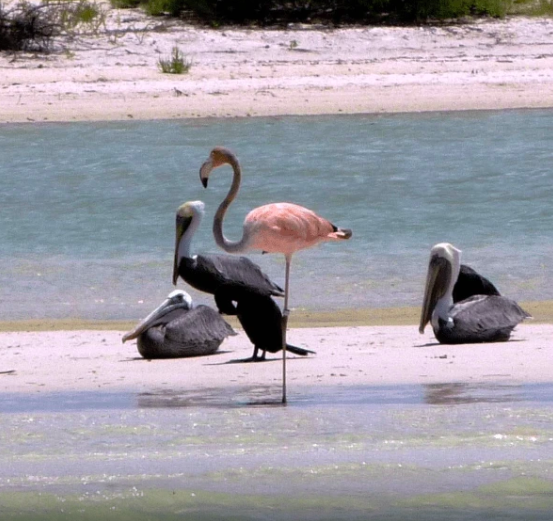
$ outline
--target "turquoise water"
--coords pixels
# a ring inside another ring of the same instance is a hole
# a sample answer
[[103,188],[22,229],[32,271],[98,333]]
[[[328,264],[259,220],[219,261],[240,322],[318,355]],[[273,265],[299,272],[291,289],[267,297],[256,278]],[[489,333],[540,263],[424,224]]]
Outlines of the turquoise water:
[[[464,250],[464,260],[492,279],[503,292],[519,300],[551,299],[553,173],[551,169],[552,111],[499,112],[411,115],[29,125],[0,125],[0,171],[3,197],[0,206],[0,317],[7,318],[79,317],[96,319],[139,318],[171,289],[174,211],[183,200],[204,199],[210,220],[231,179],[219,170],[206,191],[199,184],[198,169],[214,144],[227,145],[238,153],[244,169],[243,190],[229,214],[226,235],[237,236],[246,211],[265,202],[289,200],[308,206],[340,225],[353,228],[354,236],[348,243],[324,245],[294,256],[292,306],[313,309],[420,304],[429,247],[439,241],[449,240]],[[522,385],[473,382],[418,386],[293,387],[286,407],[267,403],[280,401],[280,387],[209,389],[115,393],[3,394],[0,403],[0,520],[29,520],[287,520],[550,520],[553,509],[553,390],[550,385]],[[283,277],[283,261],[279,256],[252,256],[280,283]],[[216,251],[207,221],[196,239],[196,251]],[[192,292],[199,302],[211,299]]]
[[[553,171],[551,164],[552,111],[506,111],[377,116],[293,117],[278,118],[13,125],[0,125],[0,175],[3,195],[0,212],[0,315],[4,319],[45,318],[135,319],[144,315],[170,291],[174,234],[174,211],[185,200],[204,199],[209,221],[231,182],[229,172],[217,171],[207,191],[199,184],[198,169],[214,145],[225,145],[234,150],[242,162],[244,177],[241,193],[231,208],[224,232],[236,238],[247,210],[268,202],[288,200],[308,206],[339,225],[353,228],[354,238],[346,243],[326,244],[295,255],[292,268],[291,307],[328,310],[363,306],[367,307],[420,305],[429,248],[436,242],[451,241],[464,251],[463,260],[491,278],[504,293],[518,300],[552,299],[553,209]],[[284,263],[281,256],[251,255],[278,283],[283,281]],[[209,222],[204,222],[193,248],[200,252],[216,252]],[[211,298],[191,292],[198,302],[211,302]]]
[[237,387],[228,390],[156,391],[145,393],[70,393],[2,396],[0,440],[0,516],[3,521],[76,519],[131,520],[312,520],[508,520],[530,521],[551,519],[553,504],[553,414],[551,385],[525,385],[476,383],[414,386],[296,387],[288,405],[267,405],[267,398],[278,404],[278,389]]

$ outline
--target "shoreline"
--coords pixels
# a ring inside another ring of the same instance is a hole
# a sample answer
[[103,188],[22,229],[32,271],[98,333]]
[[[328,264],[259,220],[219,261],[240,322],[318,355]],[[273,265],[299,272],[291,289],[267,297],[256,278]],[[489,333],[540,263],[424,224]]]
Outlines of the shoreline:
[[[282,379],[282,362],[281,353],[267,355],[267,361],[258,363],[235,363],[252,356],[253,346],[234,320],[229,320],[239,335],[225,339],[217,354],[200,357],[154,360],[143,359],[138,353],[135,341],[122,344],[122,335],[136,324],[102,322],[104,329],[86,329],[87,323],[77,322],[70,328],[65,320],[62,330],[51,329],[52,321],[46,321],[49,329],[10,331],[0,332],[0,394],[37,393],[41,394],[91,392],[159,393],[196,394],[201,390],[219,389],[229,391],[240,388],[247,394],[261,388],[271,389],[270,394],[278,395]],[[392,312],[413,323],[388,325],[335,324],[315,325],[324,315],[310,316],[312,323],[304,322],[300,328],[292,323],[288,333],[288,342],[316,352],[306,357],[288,355],[287,372],[290,387],[329,386],[377,386],[419,384],[487,384],[553,383],[553,367],[550,363],[550,340],[553,334],[553,320],[546,323],[527,321],[518,325],[508,343],[445,345],[437,343],[429,326],[421,336],[413,316],[403,314],[404,308],[394,308],[387,316],[388,320]],[[409,308],[415,313],[419,308]]]
[[[349,327],[398,326],[408,326],[417,327],[420,316],[420,307],[412,306],[408,307],[348,309],[337,310],[317,311],[298,309],[291,312],[289,322],[289,329]],[[39,319],[7,320],[0,321],[0,333],[19,332],[72,331],[88,330],[95,331],[126,331],[135,327],[137,321],[131,319],[127,320],[100,320],[73,318],[41,318]],[[553,300],[534,302],[520,302],[521,306],[532,315],[531,324],[553,324]],[[223,316],[235,328],[241,329],[239,323],[235,317]]]
[[[15,58],[5,53],[0,55],[0,123],[53,122],[245,117],[298,115],[360,114],[553,108],[553,19],[516,17],[499,20],[478,19],[468,24],[448,27],[386,27],[372,26],[337,29],[315,29],[305,26],[282,30],[224,28],[207,30],[175,21],[151,19],[138,10],[108,9],[105,27],[89,34],[83,32],[74,42],[60,41],[56,52],[47,55],[19,54]],[[158,69],[158,60],[167,58],[176,45],[193,64],[189,73],[182,75],[163,74]]]
[[[441,345],[437,343],[431,330],[427,329],[422,336],[414,326],[368,326],[290,329],[288,337],[291,344],[313,350],[317,353],[306,357],[287,355],[287,379],[291,389],[308,386],[374,386],[411,384],[486,383],[538,383],[553,382],[553,367],[550,363],[550,339],[553,334],[553,325],[523,323],[516,328],[510,341],[492,344]],[[140,357],[134,342],[121,343],[122,331],[81,331],[13,332],[0,334],[0,350],[2,354],[0,373],[0,393],[34,393],[47,394],[59,392],[110,391],[193,394],[212,389],[271,388],[271,394],[278,395],[282,380],[282,358],[280,353],[268,354],[266,362],[250,363],[235,363],[252,355],[252,345],[241,330],[237,336],[227,338],[217,353],[201,357],[159,360],[147,360]]]

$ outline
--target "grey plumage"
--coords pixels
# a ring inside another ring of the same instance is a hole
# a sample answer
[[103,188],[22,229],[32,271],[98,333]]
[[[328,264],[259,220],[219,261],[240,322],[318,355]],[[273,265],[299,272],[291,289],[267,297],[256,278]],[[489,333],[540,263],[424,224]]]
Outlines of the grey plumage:
[[449,316],[453,321],[454,327],[449,327],[443,320],[439,321],[440,327],[434,330],[436,338],[440,343],[447,344],[494,342],[500,342],[509,340],[511,333],[518,323],[530,317],[515,301],[505,297],[494,295],[475,295],[456,304],[450,309]]
[[476,272],[474,269],[467,265],[461,263],[459,275],[453,290],[453,302],[456,303],[464,300],[475,295],[501,295],[492,282],[485,277]]
[[142,356],[149,359],[160,358],[177,358],[207,355],[216,352],[226,337],[236,334],[230,325],[213,309],[207,306],[201,305],[193,307],[189,296],[185,291],[177,290],[169,295],[167,299],[134,329],[123,337],[123,342],[137,338],[137,349]]
[[244,290],[264,296],[284,296],[284,290],[267,276],[258,265],[245,256],[236,256],[215,254],[203,255],[192,255],[190,250],[193,237],[201,222],[204,212],[204,203],[200,201],[193,201],[182,204],[178,209],[176,216],[176,237],[173,270],[173,284],[176,285],[179,276],[191,286],[200,291],[215,295],[222,286],[237,288],[240,291]]
[[[192,240],[202,218],[205,205],[200,201],[186,202],[178,208],[176,219],[176,236],[173,278],[174,285],[179,277],[196,289],[213,295],[219,311],[224,314],[237,316],[247,336],[254,345],[254,355],[251,360],[264,360],[266,351],[275,353],[282,350],[282,313],[272,297],[285,295],[282,288],[271,280],[260,267],[245,256],[217,255],[192,255],[190,249]],[[314,352],[287,344],[287,349],[296,354],[305,355]],[[262,355],[258,356],[260,350]]]
[[[237,316],[249,339],[254,346],[253,356],[247,361],[260,361],[265,360],[266,352],[276,353],[282,350],[282,313],[279,307],[270,296],[259,295],[245,290],[240,291],[235,287],[229,286],[220,288],[217,294],[217,304],[220,309],[227,309],[226,314]],[[302,356],[306,356],[315,352],[286,343],[286,349],[291,353]]]
[[[495,287],[488,281],[469,268],[461,276],[460,251],[449,243],[439,243],[432,248],[428,270],[419,330],[422,334],[426,325],[430,320],[436,338],[440,343],[449,344],[492,342],[500,342],[509,340],[511,333],[520,322],[531,317],[513,300],[500,295]],[[454,287],[458,287],[457,299],[462,292],[466,294],[476,291],[489,291],[486,295],[477,294],[456,302],[453,296]]]
[[261,270],[259,266],[246,257],[213,254],[211,255],[196,255],[192,257],[182,257],[178,264],[178,275],[191,286],[200,291],[215,295],[222,286],[232,286],[265,296],[284,296],[282,288],[270,280],[268,276]]

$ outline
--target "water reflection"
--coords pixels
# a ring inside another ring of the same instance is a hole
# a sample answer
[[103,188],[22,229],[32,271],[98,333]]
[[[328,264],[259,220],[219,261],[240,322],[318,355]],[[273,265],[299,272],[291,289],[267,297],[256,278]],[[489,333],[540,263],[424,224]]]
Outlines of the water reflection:
[[424,403],[431,405],[443,405],[477,403],[482,402],[488,403],[517,402],[525,400],[525,386],[520,384],[516,385],[504,384],[492,384],[488,383],[480,384],[458,383],[446,383],[442,384],[431,384],[423,385],[424,397]]
[[[35,395],[23,393],[4,393],[0,402],[0,413],[84,411],[91,410],[114,410],[180,408],[217,408],[221,409],[282,406],[280,384],[260,386],[241,386],[224,388],[180,389],[162,389],[139,393],[126,391],[110,392],[64,392]],[[346,408],[362,406],[371,407],[381,407],[403,405],[460,405],[478,403],[509,403],[528,402],[547,403],[553,401],[553,384],[518,384],[482,382],[478,383],[451,383],[416,385],[378,386],[314,386],[296,387],[290,394],[288,408],[310,408],[341,407]]]
[[[553,384],[531,384],[465,383],[455,382],[451,383],[416,385],[382,386],[377,387],[361,386],[330,387],[326,386],[297,389],[297,394],[290,399],[289,407],[351,406],[418,405],[458,405],[476,403],[509,403],[527,401],[548,402],[553,400]],[[219,389],[204,389],[192,391],[176,390],[165,390],[158,392],[141,393],[137,397],[137,407],[142,408],[214,407],[223,408],[280,405],[280,388],[276,386],[262,386],[258,387],[241,387],[231,391]]]
[[226,408],[256,406],[283,405],[279,387],[261,386],[251,387],[243,387],[231,390],[218,388],[204,388],[192,391],[174,390],[164,390],[157,392],[151,392],[141,393],[136,396],[136,407],[141,408],[189,408],[193,407],[212,408]]

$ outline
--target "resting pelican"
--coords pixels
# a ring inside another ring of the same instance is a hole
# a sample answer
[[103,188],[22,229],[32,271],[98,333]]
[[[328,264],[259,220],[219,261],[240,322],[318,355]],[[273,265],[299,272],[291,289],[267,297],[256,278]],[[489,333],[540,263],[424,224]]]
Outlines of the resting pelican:
[[496,288],[487,278],[481,275],[467,265],[461,264],[460,268],[460,272],[453,290],[453,302],[456,303],[475,295],[500,295],[499,291]]
[[[214,295],[219,312],[229,315],[236,315],[249,339],[254,345],[254,354],[250,361],[264,360],[265,351],[276,352],[282,349],[281,312],[271,296],[283,296],[283,291],[258,266],[246,257],[222,255],[191,255],[190,249],[193,237],[201,222],[206,207],[202,201],[193,201],[182,204],[178,209],[176,216],[176,238],[173,271],[173,284],[176,284],[179,276],[194,288]],[[314,352],[293,346],[289,346],[294,354],[305,355]],[[260,358],[257,354],[259,349],[264,352]]]
[[229,253],[239,253],[251,250],[258,250],[269,253],[282,253],[285,257],[285,289],[282,327],[283,351],[283,395],[282,402],[286,403],[286,335],[288,315],[289,285],[290,267],[292,256],[296,251],[314,246],[320,242],[344,240],[352,236],[352,230],[339,228],[307,208],[295,204],[283,202],[263,205],[250,211],[244,219],[242,238],[237,241],[231,241],[223,235],[223,220],[228,208],[238,193],[241,181],[241,168],[237,158],[228,148],[216,147],[211,152],[208,159],[201,165],[200,176],[202,184],[207,188],[209,176],[213,169],[228,164],[233,168],[233,181],[227,194],[219,206],[214,218],[213,231],[217,245]]
[[175,290],[169,294],[166,300],[137,325],[135,329],[123,336],[123,342],[137,338],[137,347],[140,354],[146,359],[188,357],[206,355],[216,352],[225,338],[236,334],[230,325],[226,323],[216,310],[204,305],[193,306],[191,296],[183,290]]
[[419,332],[422,334],[426,325],[430,320],[436,338],[440,343],[449,344],[491,342],[507,341],[516,325],[530,316],[515,301],[499,295],[475,295],[457,303],[453,302],[453,289],[460,273],[460,250],[448,243],[439,243],[433,247],[431,251],[420,323]]

